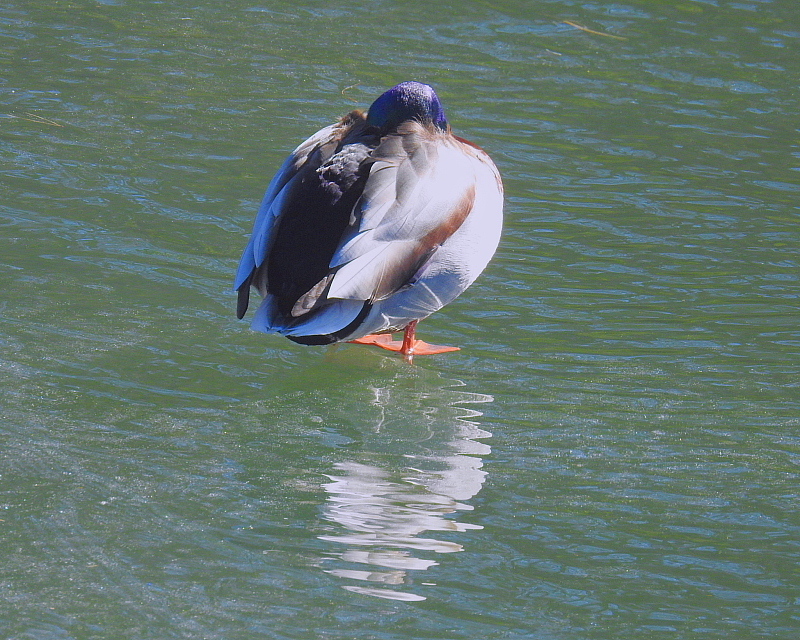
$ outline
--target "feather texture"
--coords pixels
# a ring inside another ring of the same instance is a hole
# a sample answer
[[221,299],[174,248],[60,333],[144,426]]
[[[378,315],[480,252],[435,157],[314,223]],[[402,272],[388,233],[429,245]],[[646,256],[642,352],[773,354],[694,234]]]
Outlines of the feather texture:
[[281,333],[294,340],[308,344],[321,344],[360,337],[369,333],[397,330],[438,310],[467,288],[488,263],[499,241],[502,215],[502,184],[498,171],[485,151],[451,134],[433,89],[417,83],[404,83],[383,94],[370,109],[369,117],[355,111],[310,137],[290,154],[268,186],[237,272],[235,286],[239,293],[238,318],[246,313],[251,286],[265,298],[254,317],[253,329]]

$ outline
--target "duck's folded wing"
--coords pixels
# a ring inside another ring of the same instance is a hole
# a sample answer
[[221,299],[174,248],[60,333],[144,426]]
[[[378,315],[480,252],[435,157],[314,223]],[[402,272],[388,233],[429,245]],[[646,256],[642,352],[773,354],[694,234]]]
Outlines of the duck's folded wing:
[[247,308],[248,290],[254,271],[261,266],[265,258],[276,223],[285,210],[285,206],[300,171],[312,157],[330,155],[341,137],[345,124],[340,122],[322,129],[302,143],[288,156],[270,183],[263,198],[255,219],[252,234],[241,258],[236,275],[234,289],[240,292],[237,316],[242,318]]
[[334,255],[330,266],[335,271],[327,293],[327,299],[381,300],[409,283],[442,243],[458,229],[473,209],[476,199],[477,173],[484,171],[474,153],[465,153],[461,145],[448,136],[430,133],[418,123],[409,122],[403,125],[396,135],[387,136],[372,154],[373,162],[363,194],[354,212],[354,223],[349,234]]

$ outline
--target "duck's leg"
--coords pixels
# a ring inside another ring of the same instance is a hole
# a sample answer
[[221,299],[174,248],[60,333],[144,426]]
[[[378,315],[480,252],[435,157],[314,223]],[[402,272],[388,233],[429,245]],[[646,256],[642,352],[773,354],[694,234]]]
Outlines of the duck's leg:
[[348,342],[377,346],[387,350],[399,352],[409,363],[415,355],[430,355],[460,350],[459,347],[436,345],[430,344],[415,338],[415,331],[418,321],[414,320],[408,324],[404,330],[403,340],[393,340],[390,334],[370,334]]

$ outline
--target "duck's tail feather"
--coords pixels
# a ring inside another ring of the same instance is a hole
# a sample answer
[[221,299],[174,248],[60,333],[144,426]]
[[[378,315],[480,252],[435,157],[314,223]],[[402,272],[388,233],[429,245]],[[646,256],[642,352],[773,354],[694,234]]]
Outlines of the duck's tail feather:
[[264,299],[256,312],[251,325],[252,330],[268,333],[279,333],[298,343],[308,345],[322,345],[337,342],[353,334],[362,323],[373,305],[368,301],[337,299],[313,312],[307,320],[300,318],[287,319],[278,313],[275,297],[269,293]]

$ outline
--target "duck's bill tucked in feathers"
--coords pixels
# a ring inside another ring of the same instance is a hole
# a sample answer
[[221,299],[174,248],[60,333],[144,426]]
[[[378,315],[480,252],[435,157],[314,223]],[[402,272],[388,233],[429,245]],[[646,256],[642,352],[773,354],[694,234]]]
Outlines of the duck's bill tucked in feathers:
[[271,182],[257,215],[253,232],[240,263],[235,285],[239,293],[238,318],[246,313],[251,285],[264,297],[251,325],[255,330],[280,333],[303,344],[325,344],[378,332],[395,331],[427,316],[454,299],[471,284],[487,264],[499,241],[502,212],[502,186],[497,169],[484,151],[451,135],[437,98],[434,106],[425,103],[428,94],[400,91],[403,102],[398,108],[387,95],[400,87],[419,83],[402,83],[379,98],[370,109],[370,117],[356,111],[310,137],[291,154]]

